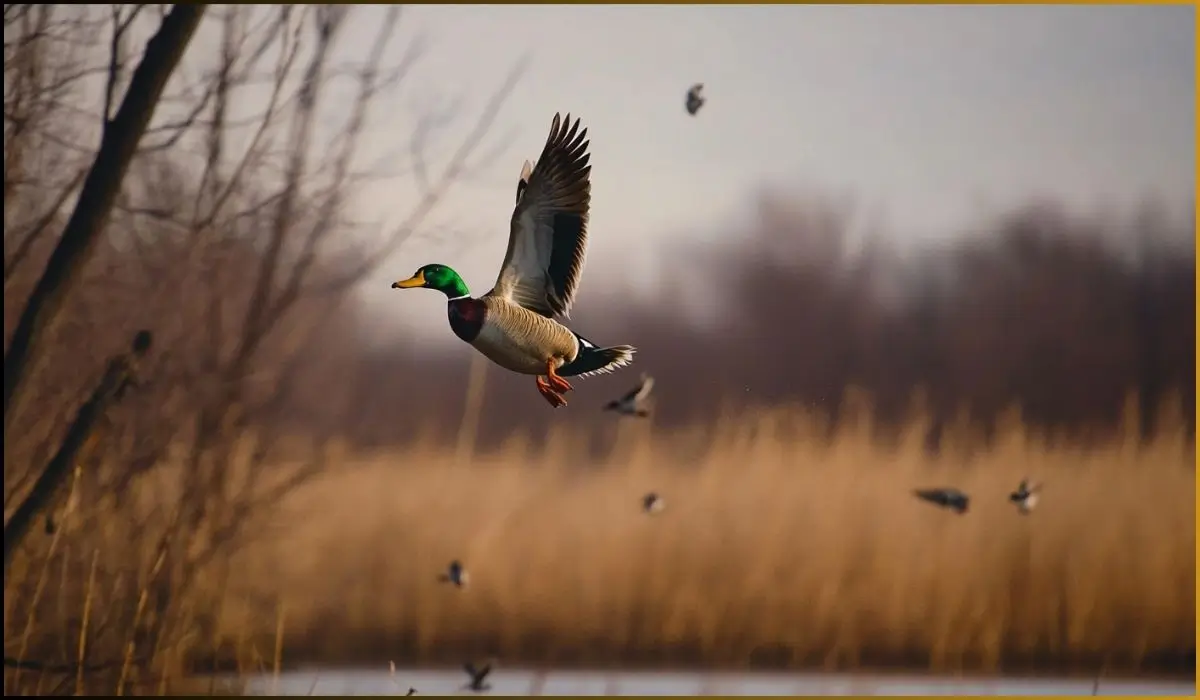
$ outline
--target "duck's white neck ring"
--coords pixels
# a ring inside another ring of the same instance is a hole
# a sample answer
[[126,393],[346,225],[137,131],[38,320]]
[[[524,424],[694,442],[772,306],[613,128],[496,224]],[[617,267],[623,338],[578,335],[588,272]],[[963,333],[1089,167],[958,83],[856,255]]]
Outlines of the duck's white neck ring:
[[448,298],[448,302],[469,298],[470,297],[469,293],[464,295],[454,297],[450,297]]

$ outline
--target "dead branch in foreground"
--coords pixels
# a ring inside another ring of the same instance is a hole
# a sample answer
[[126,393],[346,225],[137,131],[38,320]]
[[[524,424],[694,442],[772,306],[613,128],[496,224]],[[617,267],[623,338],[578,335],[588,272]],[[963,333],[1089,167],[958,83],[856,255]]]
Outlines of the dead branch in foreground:
[[149,332],[141,331],[134,338],[131,351],[112,358],[105,374],[90,397],[79,409],[59,449],[36,480],[29,493],[17,508],[4,529],[4,572],[7,577],[13,554],[25,539],[35,518],[44,511],[65,481],[80,450],[85,444],[107,407],[121,398],[130,386],[137,385],[136,372],[138,364],[150,349],[152,339]]

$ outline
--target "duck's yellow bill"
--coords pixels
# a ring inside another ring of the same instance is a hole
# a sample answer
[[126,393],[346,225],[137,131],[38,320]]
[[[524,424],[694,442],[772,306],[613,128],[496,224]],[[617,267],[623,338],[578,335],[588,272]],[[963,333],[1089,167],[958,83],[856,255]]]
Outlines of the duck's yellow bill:
[[426,283],[423,273],[424,272],[419,270],[417,274],[407,279],[399,281],[393,283],[392,288],[412,288],[423,287]]

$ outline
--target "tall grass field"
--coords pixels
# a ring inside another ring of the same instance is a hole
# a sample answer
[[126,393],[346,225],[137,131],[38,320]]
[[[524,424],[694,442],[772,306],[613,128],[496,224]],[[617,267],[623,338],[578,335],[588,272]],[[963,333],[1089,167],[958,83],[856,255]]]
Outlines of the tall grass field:
[[[904,668],[935,671],[1190,672],[1195,664],[1195,452],[1182,425],[1164,425],[1148,445],[1124,435],[1084,443],[1035,434],[1013,416],[986,446],[969,430],[950,427],[936,456],[925,451],[921,416],[891,439],[875,436],[868,411],[848,415],[832,434],[816,414],[802,408],[730,413],[714,425],[666,433],[647,421],[612,421],[606,457],[588,459],[590,434],[560,431],[542,445],[517,435],[496,451],[475,455],[429,440],[383,454],[342,454],[325,475],[291,495],[236,554],[210,568],[197,586],[194,633],[177,636],[179,649],[157,650],[166,665],[220,662],[248,671],[296,662],[369,665],[454,663],[489,654],[510,665],[570,666]],[[24,608],[6,593],[6,639],[24,639],[26,655],[74,654],[86,596],[93,611],[137,608],[135,578],[84,589],[96,556],[102,569],[131,561],[145,575],[144,541],[114,525],[64,537],[51,571],[34,558],[19,562]],[[953,486],[972,495],[971,509],[962,516],[913,498],[913,488]],[[1022,516],[1006,498],[1025,475],[1045,484],[1037,510]],[[451,559],[461,559],[470,573],[470,584],[460,590],[437,580]],[[666,509],[652,516],[641,511],[640,498],[651,489],[664,496]],[[167,484],[145,481],[136,508],[150,508]],[[113,638],[106,655],[121,659],[129,640]],[[36,606],[27,602],[39,579],[43,587]]]

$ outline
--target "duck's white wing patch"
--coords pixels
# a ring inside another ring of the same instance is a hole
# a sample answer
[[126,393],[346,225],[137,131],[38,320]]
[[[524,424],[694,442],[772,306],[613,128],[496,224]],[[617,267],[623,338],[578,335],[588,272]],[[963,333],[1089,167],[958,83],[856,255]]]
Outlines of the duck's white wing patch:
[[564,121],[556,113],[543,151],[531,173],[522,172],[522,182],[511,221],[509,244],[497,282],[488,294],[507,299],[547,317],[568,316],[581,275],[586,251],[588,214],[590,205],[590,174],[587,129],[580,129],[579,119],[571,123],[569,114]]

